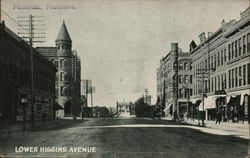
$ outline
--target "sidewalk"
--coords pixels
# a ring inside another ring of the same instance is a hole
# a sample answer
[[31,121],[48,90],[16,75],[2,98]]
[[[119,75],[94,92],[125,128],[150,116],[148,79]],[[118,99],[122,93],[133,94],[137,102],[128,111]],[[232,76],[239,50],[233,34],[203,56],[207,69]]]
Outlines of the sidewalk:
[[[249,139],[249,133],[250,127],[248,123],[246,121],[243,125],[242,121],[241,123],[223,122],[219,123],[221,124],[215,124],[215,121],[205,120],[204,123],[205,123],[205,127],[203,128],[207,128],[216,129],[222,131],[229,132],[233,135]],[[198,120],[185,119],[184,122],[184,123],[192,125],[196,125],[197,126],[199,125]],[[201,124],[201,121],[200,122]]]

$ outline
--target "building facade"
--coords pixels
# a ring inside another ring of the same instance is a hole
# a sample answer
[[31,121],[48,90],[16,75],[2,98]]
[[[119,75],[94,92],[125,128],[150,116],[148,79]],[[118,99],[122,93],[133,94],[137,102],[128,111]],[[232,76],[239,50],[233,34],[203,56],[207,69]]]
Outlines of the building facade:
[[[205,111],[204,117],[208,120],[215,120],[217,112],[221,112],[223,121],[231,121],[235,122],[247,120],[249,119],[249,105],[250,83],[250,12],[249,8],[241,13],[241,17],[238,21],[232,20],[226,23],[223,19],[220,29],[213,33],[208,33],[208,37],[204,32],[200,36],[200,42],[197,47],[196,44],[190,44],[190,52],[192,60],[192,65],[193,69],[192,73],[194,77],[193,90],[193,95],[191,98],[192,102],[198,104],[199,111]],[[204,98],[203,100],[202,94],[204,94]]]
[[[33,96],[33,106],[31,102],[31,49],[29,45],[23,39],[18,36],[8,28],[7,28],[4,23],[0,23],[1,38],[0,53],[0,123],[9,125],[17,123],[18,121],[29,122],[33,119],[34,121],[43,119],[45,116],[45,119],[54,119],[55,97],[55,80],[56,68],[53,63],[52,63],[37,52],[37,50],[33,47],[33,79],[34,83]],[[4,127],[4,125],[0,125],[0,127]]]
[[[165,115],[168,117],[172,117],[175,111],[183,114],[188,112],[189,110],[188,106],[190,103],[190,96],[192,96],[192,89],[191,85],[192,83],[191,64],[191,60],[189,52],[183,52],[179,47],[177,51],[177,57],[174,51],[175,43],[171,43],[171,49],[167,55],[160,60],[160,66],[157,70],[157,96],[159,101],[160,99],[160,104],[165,104]],[[177,58],[178,64],[178,72],[176,75],[175,62],[176,58]],[[174,104],[175,100],[177,100],[177,105]],[[174,76],[178,76],[177,78]]]
[[55,86],[56,98],[57,103],[64,108],[57,111],[57,117],[72,116],[80,116],[80,98],[81,68],[80,57],[78,56],[76,51],[72,50],[72,41],[69,34],[64,21],[62,25],[55,41],[57,47],[37,47],[37,50],[44,56],[56,65],[57,69]]

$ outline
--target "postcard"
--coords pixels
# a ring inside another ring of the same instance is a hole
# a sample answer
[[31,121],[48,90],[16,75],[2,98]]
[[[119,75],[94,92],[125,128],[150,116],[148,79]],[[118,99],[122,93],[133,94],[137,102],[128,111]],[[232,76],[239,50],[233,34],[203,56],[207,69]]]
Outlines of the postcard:
[[29,157],[106,158],[212,158],[249,158],[250,85],[250,0],[103,0],[0,0],[0,158]]

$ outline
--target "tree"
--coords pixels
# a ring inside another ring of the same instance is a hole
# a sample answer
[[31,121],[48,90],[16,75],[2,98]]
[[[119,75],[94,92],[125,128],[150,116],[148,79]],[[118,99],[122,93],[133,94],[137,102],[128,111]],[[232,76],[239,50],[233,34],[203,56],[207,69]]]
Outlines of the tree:
[[144,98],[142,97],[138,99],[137,100],[135,103],[135,113],[136,117],[151,117],[152,112],[153,108],[145,103],[144,100]]

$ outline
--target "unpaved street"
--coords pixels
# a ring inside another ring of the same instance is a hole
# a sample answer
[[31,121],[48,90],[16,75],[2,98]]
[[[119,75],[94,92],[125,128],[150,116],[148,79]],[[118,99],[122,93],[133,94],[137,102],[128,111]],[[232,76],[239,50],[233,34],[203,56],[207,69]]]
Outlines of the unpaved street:
[[[169,121],[163,120],[137,119],[86,119],[84,120],[77,120],[80,122],[73,127],[49,131],[22,133],[17,134],[1,147],[1,154],[6,155],[11,157],[16,156],[67,156],[94,157],[178,157],[221,157],[229,158],[233,157],[237,158],[246,157],[249,140],[225,134],[219,135],[200,131],[199,128],[195,127],[177,124]],[[75,152],[15,152],[15,147],[65,147],[69,150],[72,147],[96,147],[96,152],[90,153],[79,150]]]

